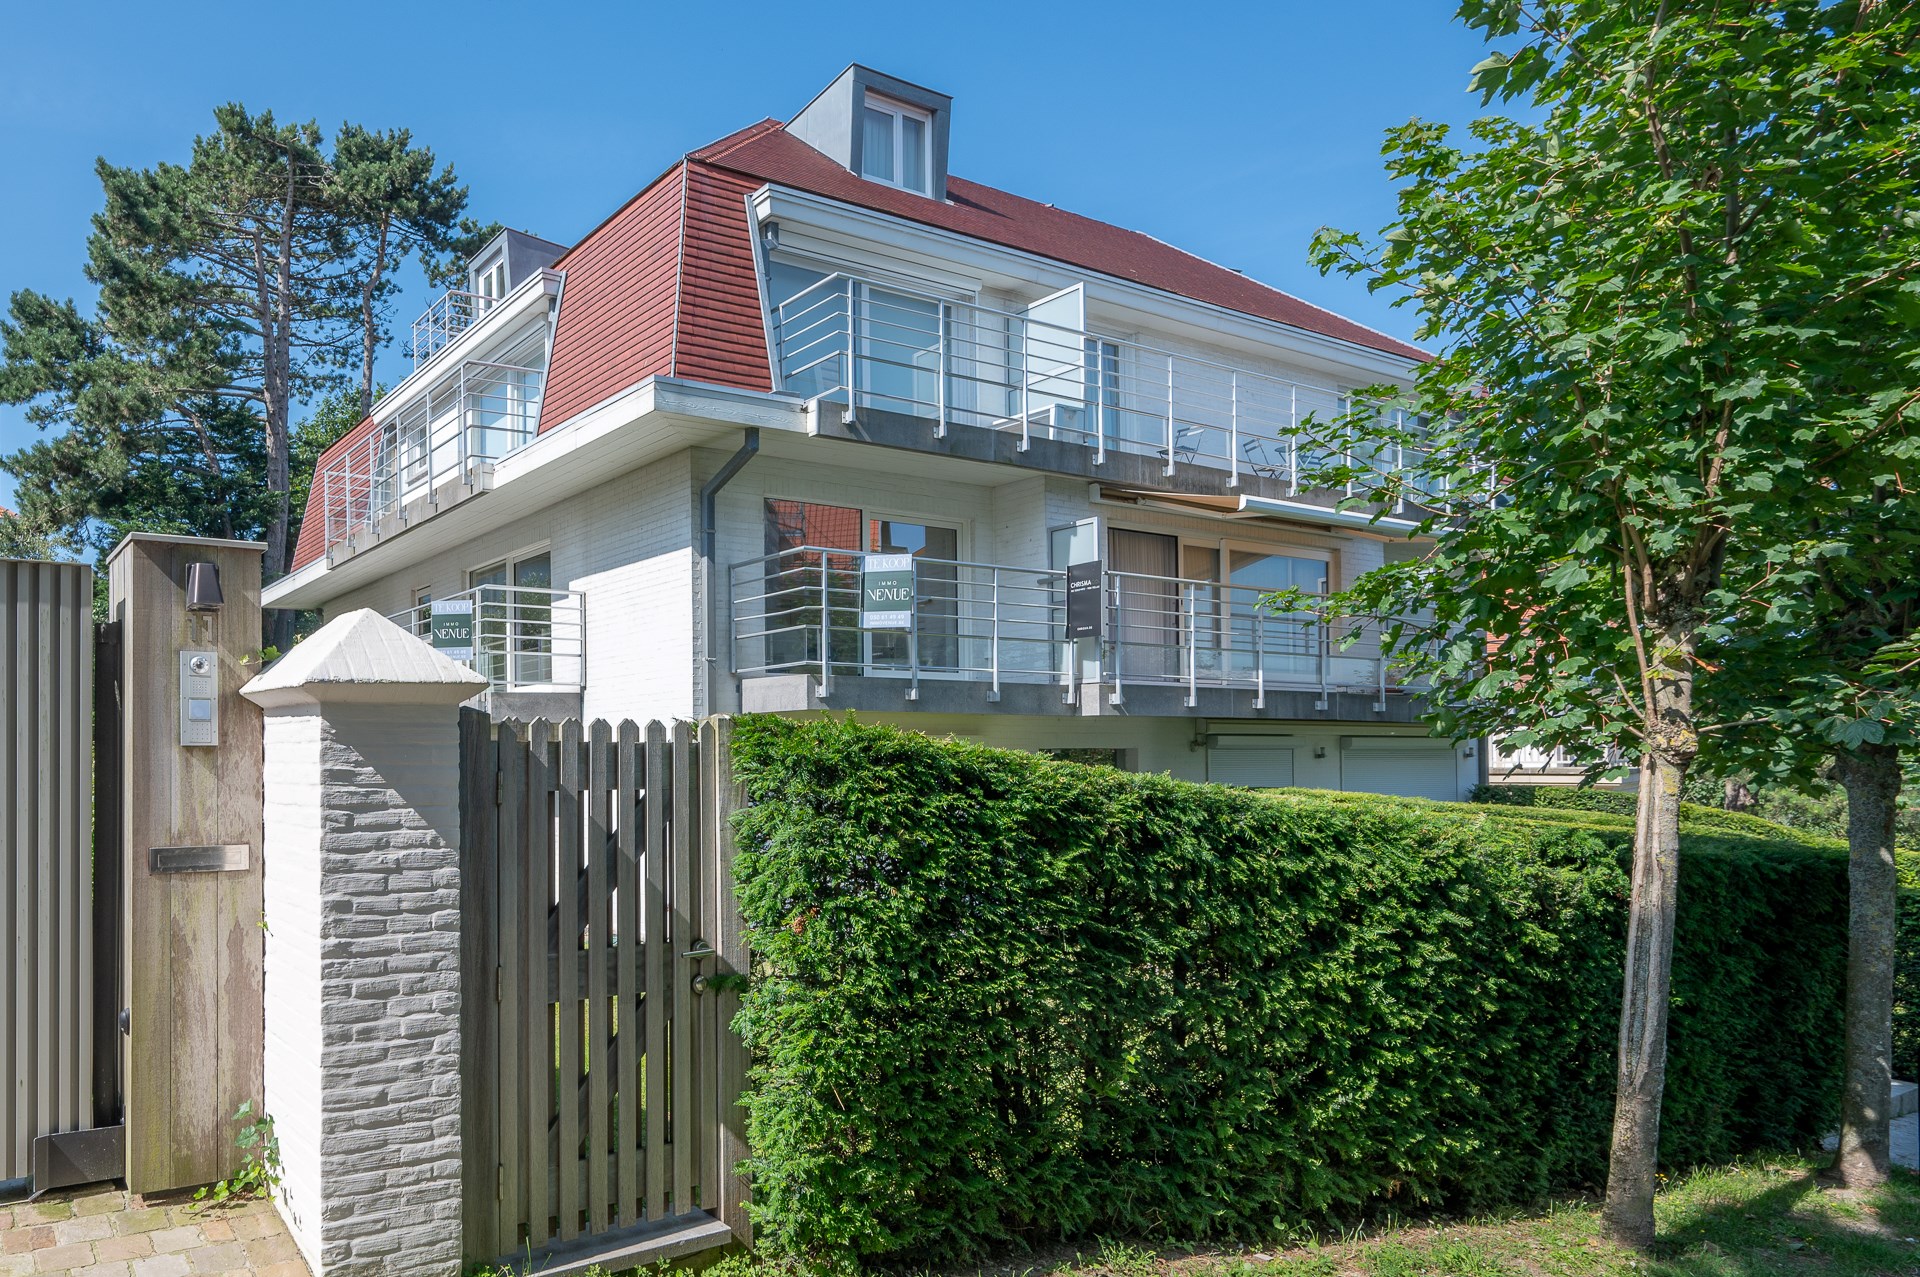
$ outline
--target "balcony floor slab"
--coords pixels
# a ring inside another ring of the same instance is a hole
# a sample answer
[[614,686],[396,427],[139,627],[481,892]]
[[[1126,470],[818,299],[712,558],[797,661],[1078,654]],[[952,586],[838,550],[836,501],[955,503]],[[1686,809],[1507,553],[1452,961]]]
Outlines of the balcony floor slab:
[[1113,685],[1087,683],[1071,702],[1060,683],[1002,682],[999,701],[990,700],[991,683],[969,679],[921,678],[916,699],[907,699],[913,683],[907,677],[836,674],[825,697],[820,694],[814,674],[792,674],[744,678],[741,683],[742,712],[788,713],[850,710],[895,713],[1079,716],[1184,717],[1408,724],[1418,722],[1425,703],[1416,695],[1390,690],[1380,710],[1374,691],[1329,690],[1324,709],[1318,689],[1268,689],[1263,706],[1255,709],[1253,690],[1243,687],[1198,687],[1191,707],[1184,685],[1126,684],[1121,705],[1112,704]]
[[823,400],[814,406],[812,430],[817,436],[1086,479],[1123,488],[1173,495],[1221,497],[1248,496],[1325,507],[1331,517],[1341,498],[1331,491],[1294,491],[1287,480],[1244,469],[1237,475],[1197,460],[1177,463],[1174,475],[1167,475],[1164,457],[1110,448],[1101,460],[1097,448],[1085,442],[1049,438],[1038,427],[1031,433],[1026,450],[1020,450],[1021,435],[1017,428],[1000,429],[949,420],[944,437],[934,437],[936,422],[930,417],[862,407],[851,422],[843,421],[844,405]]

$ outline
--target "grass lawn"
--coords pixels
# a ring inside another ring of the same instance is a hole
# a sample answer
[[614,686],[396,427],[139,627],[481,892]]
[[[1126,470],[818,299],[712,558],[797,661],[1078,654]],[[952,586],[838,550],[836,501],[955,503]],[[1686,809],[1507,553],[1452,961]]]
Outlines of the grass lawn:
[[[1693,1175],[1668,1187],[1656,1201],[1660,1243],[1651,1260],[1612,1246],[1599,1238],[1597,1202],[1559,1202],[1550,1209],[1461,1222],[1409,1221],[1372,1228],[1357,1236],[1274,1250],[1156,1251],[1147,1246],[1109,1242],[1096,1248],[1019,1256],[989,1268],[960,1270],[988,1277],[1490,1277],[1769,1277],[1920,1277],[1920,1178],[1902,1171],[1887,1189],[1863,1198],[1823,1188],[1813,1178],[1817,1162],[1770,1157]],[[707,1277],[750,1277],[757,1265],[738,1255],[707,1271]]]

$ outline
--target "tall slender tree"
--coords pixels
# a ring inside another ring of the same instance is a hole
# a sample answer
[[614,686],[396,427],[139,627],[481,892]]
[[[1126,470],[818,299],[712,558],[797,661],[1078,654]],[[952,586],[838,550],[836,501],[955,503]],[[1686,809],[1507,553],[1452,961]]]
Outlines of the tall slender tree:
[[100,322],[118,349],[135,353],[183,397],[222,396],[255,406],[264,436],[265,485],[271,503],[265,523],[268,568],[276,575],[289,567],[289,432],[295,403],[330,386],[352,342],[352,238],[319,130],[312,123],[277,124],[270,112],[254,113],[232,103],[215,110],[216,132],[196,139],[188,166],[163,164],[144,170],[98,164],[106,201],[89,242],[88,277],[99,286]]
[[1620,1242],[1651,1245],[1678,868],[1679,797],[1704,735],[1726,730],[1700,695],[1706,645],[1778,582],[1752,566],[1789,555],[1797,532],[1788,510],[1827,500],[1812,478],[1913,434],[1919,393],[1907,355],[1920,345],[1920,324],[1894,336],[1881,357],[1833,377],[1839,332],[1864,302],[1904,314],[1920,252],[1912,214],[1912,140],[1920,131],[1917,5],[1806,0],[1463,0],[1458,15],[1500,45],[1474,71],[1487,98],[1529,103],[1530,119],[1482,118],[1463,147],[1443,127],[1416,121],[1389,133],[1387,169],[1400,184],[1398,218],[1375,245],[1329,230],[1316,241],[1319,264],[1403,289],[1443,354],[1421,369],[1414,397],[1425,421],[1355,415],[1360,454],[1399,448],[1411,477],[1352,468],[1374,498],[1433,508],[1434,553],[1369,576],[1348,604],[1401,618],[1389,640],[1401,661],[1433,682],[1438,726],[1458,736],[1508,734],[1540,746],[1617,746],[1638,759],[1640,777],[1605,1225]]

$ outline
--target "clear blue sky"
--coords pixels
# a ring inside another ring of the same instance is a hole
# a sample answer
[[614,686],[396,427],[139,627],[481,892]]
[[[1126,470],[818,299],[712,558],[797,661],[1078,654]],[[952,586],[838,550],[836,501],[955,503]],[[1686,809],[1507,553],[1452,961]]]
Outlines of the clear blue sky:
[[[469,184],[474,214],[570,243],[685,152],[761,118],[791,116],[852,60],[954,95],[953,172],[1154,235],[1398,336],[1410,336],[1412,316],[1347,279],[1321,279],[1305,262],[1308,239],[1322,223],[1371,232],[1389,219],[1393,198],[1378,159],[1382,131],[1415,115],[1462,124],[1479,112],[1466,75],[1483,53],[1479,37],[1450,22],[1448,0],[1358,0],[1348,3],[962,3],[939,6],[822,3],[410,4],[141,3],[6,6],[7,73],[0,75],[0,293],[26,288],[87,300],[83,245],[99,201],[95,157],[128,166],[183,159],[217,103],[232,100],[288,118],[410,128]],[[17,409],[0,405],[0,449],[12,450],[35,434]],[[417,278],[398,308],[401,325],[427,300]],[[382,366],[389,382],[406,371],[396,344]],[[0,472],[0,505],[10,502],[11,478]]]

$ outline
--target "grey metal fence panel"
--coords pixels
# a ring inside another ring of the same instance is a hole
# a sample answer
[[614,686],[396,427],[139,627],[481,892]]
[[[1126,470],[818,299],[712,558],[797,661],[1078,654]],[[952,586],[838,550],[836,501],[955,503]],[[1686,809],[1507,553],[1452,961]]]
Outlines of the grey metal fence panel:
[[0,1082],[0,1181],[29,1175],[32,1141],[42,1135],[94,1126],[92,850],[92,730],[93,674],[92,571],[86,565],[0,560],[0,806]]

